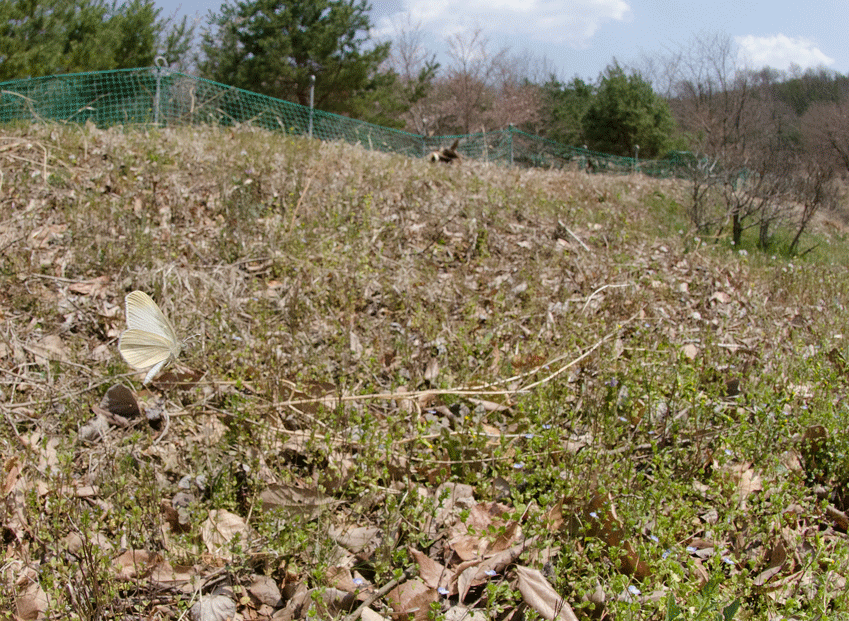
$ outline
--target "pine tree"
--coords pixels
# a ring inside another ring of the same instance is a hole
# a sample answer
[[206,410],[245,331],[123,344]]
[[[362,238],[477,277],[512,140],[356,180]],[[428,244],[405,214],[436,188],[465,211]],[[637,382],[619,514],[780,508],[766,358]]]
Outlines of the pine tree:
[[304,105],[309,104],[310,76],[315,74],[315,106],[323,110],[368,116],[370,107],[378,106],[394,83],[394,73],[380,73],[380,66],[389,55],[389,44],[374,44],[369,37],[370,22],[366,0],[231,0],[210,18],[211,30],[203,35],[202,58],[198,64],[202,77]]
[[639,156],[650,158],[664,156],[671,146],[671,138],[674,128],[674,121],[667,102],[655,93],[649,83],[636,73],[627,75],[617,62],[607,68],[600,81],[597,92],[584,117],[584,134],[588,144],[592,149],[612,154],[634,157],[635,147],[639,144]]
[[187,53],[192,33],[184,18],[182,24],[171,25],[169,20],[162,20],[153,0],[129,0],[121,4],[104,0],[0,0],[0,80],[6,80],[66,73],[150,66],[158,53],[165,53],[170,63]]

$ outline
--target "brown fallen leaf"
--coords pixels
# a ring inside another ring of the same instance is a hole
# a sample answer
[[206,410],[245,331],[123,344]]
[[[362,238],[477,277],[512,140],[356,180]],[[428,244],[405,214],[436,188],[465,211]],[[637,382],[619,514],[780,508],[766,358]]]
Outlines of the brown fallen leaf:
[[147,576],[155,565],[157,565],[162,559],[160,555],[156,553],[149,552],[145,550],[131,550],[126,551],[115,558],[113,562],[119,578],[126,580]]
[[410,552],[419,567],[419,577],[429,588],[449,587],[453,574],[445,566],[429,557],[419,550],[411,549]]
[[235,617],[236,613],[236,604],[229,596],[221,594],[213,594],[201,596],[198,602],[193,605],[190,612],[193,621],[229,621]]
[[354,554],[358,554],[370,546],[374,549],[379,543],[379,535],[381,531],[378,527],[365,527],[351,526],[353,527],[343,528],[331,527],[329,533],[332,539],[345,549]]
[[208,518],[201,526],[201,535],[209,553],[228,560],[233,556],[229,544],[238,537],[243,543],[249,534],[249,527],[243,518],[226,510],[210,510]]
[[327,506],[337,503],[338,501],[312,489],[280,484],[272,484],[260,493],[260,497],[264,511],[279,509],[290,515],[301,516],[308,520],[316,519]]
[[17,619],[24,621],[35,621],[44,617],[49,605],[49,599],[46,593],[37,582],[31,582],[16,599]]
[[585,522],[589,527],[587,534],[601,540],[608,546],[612,548],[619,548],[625,553],[620,555],[620,571],[627,575],[632,575],[641,581],[649,576],[651,572],[646,562],[640,558],[633,545],[626,537],[623,524],[617,514],[610,494],[596,494],[585,508],[584,517]]
[[563,621],[578,621],[571,607],[563,598],[559,596],[540,571],[522,566],[517,566],[518,582],[518,587],[523,597],[524,602],[532,608],[545,619],[552,621],[556,620]]
[[439,595],[436,589],[430,588],[421,580],[416,577],[399,585],[387,594],[387,599],[397,614],[402,618],[412,614],[415,621],[426,621],[430,612],[430,603],[438,601]]
[[508,566],[514,564],[521,554],[534,545],[538,537],[531,537],[507,550],[500,551],[482,560],[469,561],[461,564],[455,569],[456,587],[453,591],[458,593],[460,602],[464,600],[470,588],[484,583],[490,580],[497,574],[503,574]]
[[280,589],[274,579],[268,576],[258,575],[254,575],[251,583],[247,588],[248,593],[258,602],[269,606],[276,609],[282,604],[282,597]]
[[20,458],[17,456],[13,456],[5,461],[3,469],[4,474],[2,486],[0,486],[0,496],[6,497],[14,488],[22,469],[22,464]]
[[93,279],[73,283],[69,285],[68,290],[70,292],[77,293],[83,295],[90,295],[96,293],[102,297],[105,293],[110,280],[109,276],[100,276]]
[[59,335],[47,335],[38,342],[28,346],[28,349],[35,355],[37,364],[43,365],[52,360],[68,363],[72,362],[71,361],[68,351]]
[[827,516],[833,521],[836,528],[844,533],[849,531],[849,516],[844,512],[831,505],[828,505],[825,510]]
[[748,496],[757,491],[763,491],[762,480],[760,475],[756,474],[750,463],[733,463],[722,467],[721,469],[730,476],[732,480],[736,480],[737,488],[735,498],[740,509],[744,509],[746,507]]

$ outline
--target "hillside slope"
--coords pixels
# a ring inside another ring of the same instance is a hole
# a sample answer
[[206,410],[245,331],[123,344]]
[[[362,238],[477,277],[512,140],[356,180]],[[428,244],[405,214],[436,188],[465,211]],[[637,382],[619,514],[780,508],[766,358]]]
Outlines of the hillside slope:
[[[24,618],[174,618],[203,599],[193,618],[306,618],[342,618],[381,586],[364,619],[408,611],[416,617],[520,619],[535,611],[545,618],[665,618],[679,607],[705,619],[729,606],[742,618],[814,618],[849,613],[846,597],[849,459],[846,440],[849,282],[843,267],[723,249],[692,234],[683,212],[686,190],[679,181],[499,167],[472,162],[448,166],[256,131],[186,128],[158,131],[31,126],[0,134],[0,246],[4,251],[0,293],[4,484],[3,528],[6,551],[0,605]],[[116,341],[125,328],[124,295],[138,288],[152,295],[186,343],[178,363],[145,388],[120,357]],[[133,390],[105,394],[117,382]]]

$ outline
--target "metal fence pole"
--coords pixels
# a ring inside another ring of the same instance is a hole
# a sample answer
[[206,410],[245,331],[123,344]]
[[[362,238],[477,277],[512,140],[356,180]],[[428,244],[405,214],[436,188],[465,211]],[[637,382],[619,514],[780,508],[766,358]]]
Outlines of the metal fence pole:
[[154,120],[155,125],[159,126],[160,122],[161,90],[161,80],[164,68],[166,67],[167,63],[166,59],[162,56],[157,56],[155,59],[156,87],[153,104]]
[[315,87],[316,77],[314,74],[310,76],[310,102],[309,106],[310,110],[309,117],[309,129],[308,133],[310,140],[313,135],[313,125],[314,103],[314,93]]

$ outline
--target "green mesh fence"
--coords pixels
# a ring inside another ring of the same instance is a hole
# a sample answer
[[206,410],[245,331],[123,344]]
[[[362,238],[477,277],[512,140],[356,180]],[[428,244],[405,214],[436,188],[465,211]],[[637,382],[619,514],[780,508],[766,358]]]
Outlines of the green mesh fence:
[[197,124],[231,126],[245,124],[295,135],[308,135],[324,140],[340,140],[359,144],[369,149],[421,157],[460,138],[459,152],[464,157],[486,161],[533,167],[571,168],[599,173],[641,173],[661,177],[681,175],[689,160],[682,157],[652,161],[608,155],[565,145],[523,132],[514,128],[459,136],[423,136],[372,124],[195,77],[158,66],[145,68],[61,75],[0,82],[0,123],[19,121],[58,121],[78,123],[92,122],[101,128],[125,123],[166,126]]

